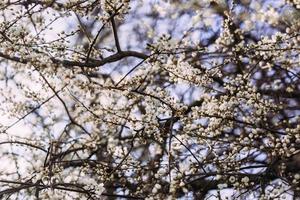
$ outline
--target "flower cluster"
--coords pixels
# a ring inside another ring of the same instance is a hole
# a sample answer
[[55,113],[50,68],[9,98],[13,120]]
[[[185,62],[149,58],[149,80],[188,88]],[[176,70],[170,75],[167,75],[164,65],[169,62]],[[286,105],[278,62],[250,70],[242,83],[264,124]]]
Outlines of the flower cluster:
[[154,199],[278,199],[299,198],[300,194],[300,124],[300,68],[299,1],[293,0],[243,0],[239,1],[209,0],[172,1],[156,0],[131,1],[127,0],[90,0],[86,1],[68,0],[62,1],[48,0],[12,1],[2,0],[0,4],[0,156],[0,193],[2,198],[21,199]]

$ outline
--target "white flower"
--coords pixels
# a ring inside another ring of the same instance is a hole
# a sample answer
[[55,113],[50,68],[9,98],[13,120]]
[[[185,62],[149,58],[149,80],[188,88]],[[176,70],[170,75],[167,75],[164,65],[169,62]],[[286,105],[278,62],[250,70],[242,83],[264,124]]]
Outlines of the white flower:
[[192,24],[194,25],[198,23],[201,19],[201,14],[199,12],[194,16],[192,18]]
[[240,180],[244,183],[248,183],[250,181],[249,177],[245,176],[247,177],[245,177]]
[[223,177],[221,175],[217,175],[216,178],[216,180],[219,180]]
[[234,176],[230,176],[229,181],[232,183],[236,181],[234,180],[236,180]]
[[95,192],[96,196],[99,197],[101,196],[104,191],[105,190],[104,185],[105,184],[101,183],[97,186],[96,185]]
[[218,184],[218,187],[219,189],[223,189],[227,187],[227,184]]

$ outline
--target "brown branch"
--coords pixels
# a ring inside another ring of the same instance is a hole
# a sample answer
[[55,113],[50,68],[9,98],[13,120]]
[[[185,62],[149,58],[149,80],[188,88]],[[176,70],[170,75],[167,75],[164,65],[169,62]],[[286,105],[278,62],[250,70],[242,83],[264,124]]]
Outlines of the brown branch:
[[258,90],[258,92],[264,95],[273,96],[279,97],[282,98],[300,98],[300,92],[296,91],[292,92],[288,92],[285,90]]
[[[94,68],[102,66],[106,64],[118,61],[128,57],[133,57],[141,59],[147,59],[149,56],[143,53],[138,52],[134,51],[122,51],[107,57],[101,60],[93,60],[86,63],[86,62],[75,61],[69,60],[62,60],[54,58],[51,58],[52,62],[56,64],[60,64],[65,67],[68,68],[77,66],[80,67]],[[23,59],[19,57],[15,56],[10,56],[1,52],[0,53],[0,57],[1,57],[8,60],[20,63],[25,64],[29,63],[32,60],[28,59]]]
[[109,21],[111,19],[118,14],[118,11],[125,5],[123,4],[117,9],[116,9],[115,13],[111,14],[111,16],[107,19],[109,20],[105,21],[97,33],[94,39],[90,45],[89,51],[88,51],[86,59],[86,63],[90,62],[89,61],[90,55],[93,48],[96,43],[97,40],[105,26]]
[[144,59],[136,65],[123,76],[116,84],[117,87],[129,74],[130,74],[141,65],[145,62],[148,57]]
[[18,144],[34,148],[40,150],[44,152],[47,152],[47,150],[43,149],[43,148],[29,143],[17,141],[3,141],[5,142],[0,142],[0,145],[5,144]]
[[[34,112],[38,109],[43,105],[47,103],[49,101],[57,95],[54,94],[40,104],[31,110],[23,116],[16,121],[9,125],[3,132],[5,132],[21,121],[24,119],[29,115]],[[54,92],[57,93],[58,93],[62,91],[67,85],[65,85],[65,86],[60,89],[60,90]]]
[[43,74],[36,68],[36,69],[39,73],[42,78],[50,89],[52,90],[55,95],[59,100],[62,104],[69,118],[70,122],[77,126],[84,132],[89,135],[91,135],[83,126],[76,122],[74,118],[72,116],[66,104],[63,99],[59,96],[58,92],[56,92],[55,88],[52,87],[52,86]]
[[114,15],[111,19],[112,28],[114,36],[115,42],[116,47],[118,52],[121,52],[122,51],[120,45],[118,36],[116,24],[114,19]]
[[140,131],[142,131],[143,133],[144,129],[140,129],[142,130],[137,131],[135,135],[132,139],[131,141],[131,145],[130,148],[126,154],[120,162],[110,173],[108,177],[109,177],[114,173],[120,168],[124,161],[126,161],[126,160],[132,151],[134,147],[134,142],[136,138],[139,134]]

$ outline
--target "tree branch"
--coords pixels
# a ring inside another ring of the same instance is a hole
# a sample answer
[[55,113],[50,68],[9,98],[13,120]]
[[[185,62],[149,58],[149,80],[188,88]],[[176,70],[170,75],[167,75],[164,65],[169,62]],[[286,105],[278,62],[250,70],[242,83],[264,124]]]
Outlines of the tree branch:
[[[94,68],[102,66],[106,64],[118,61],[128,57],[133,57],[141,59],[147,59],[149,56],[143,53],[138,52],[134,51],[122,51],[107,57],[101,60],[92,60],[86,63],[86,62],[75,61],[69,60],[62,60],[54,58],[51,58],[52,62],[56,64],[60,64],[65,67],[68,68],[74,67],[76,66],[81,67]],[[23,59],[19,57],[15,56],[10,56],[0,52],[0,57],[1,57],[8,60],[24,64],[30,63],[30,59]]]

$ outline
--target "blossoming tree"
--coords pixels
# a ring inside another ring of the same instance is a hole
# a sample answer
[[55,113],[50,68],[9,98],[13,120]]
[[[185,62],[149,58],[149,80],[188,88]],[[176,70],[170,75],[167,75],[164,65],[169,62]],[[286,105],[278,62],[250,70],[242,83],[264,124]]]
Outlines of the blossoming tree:
[[300,196],[300,4],[297,0],[151,0],[1,0],[0,5],[0,89],[1,93],[0,174],[0,199],[205,199],[274,199],[295,198]]

